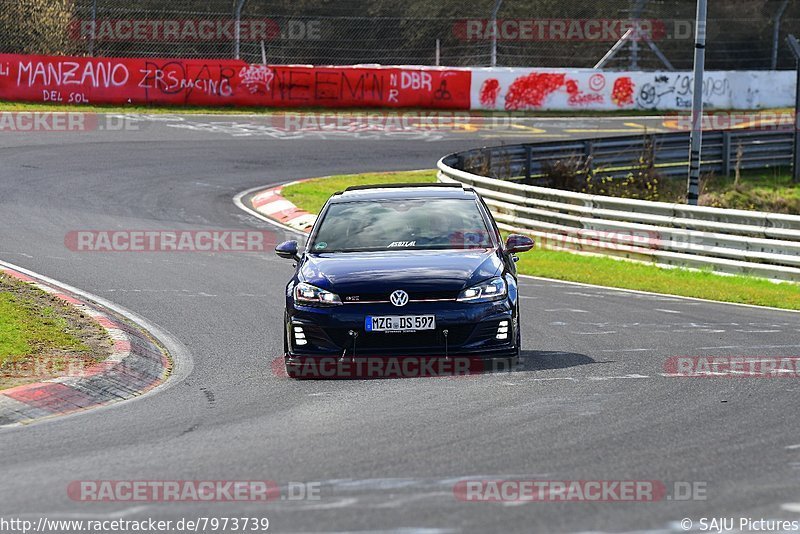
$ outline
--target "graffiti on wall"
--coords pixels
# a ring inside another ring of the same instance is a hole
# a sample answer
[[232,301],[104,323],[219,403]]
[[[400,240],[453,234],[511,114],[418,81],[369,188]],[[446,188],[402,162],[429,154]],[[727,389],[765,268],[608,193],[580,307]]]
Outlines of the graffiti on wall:
[[[257,65],[234,60],[57,57],[0,54],[0,99],[71,104],[140,104],[218,106],[353,108],[407,108],[516,111],[525,110],[684,110],[692,106],[693,78],[690,72],[610,72],[582,69],[562,69],[393,67]],[[704,105],[709,109],[753,109],[791,106],[796,76],[790,71],[712,71],[706,73],[702,89]]]
[[112,59],[9,55],[0,55],[0,99],[77,104],[152,104],[297,107],[411,107],[467,110],[470,106],[470,71],[462,69],[383,67],[331,67],[254,65],[234,60],[202,60],[123,58]]
[[[484,109],[512,111],[523,110],[560,110],[581,109],[604,110],[629,109],[654,110],[682,110],[691,108],[694,82],[692,72],[609,72],[577,69],[572,70],[497,68],[473,69],[473,109]],[[715,71],[706,73],[702,90],[703,102],[707,108],[716,109],[779,107],[790,105],[794,82],[790,71],[773,72],[765,71],[740,72]]]

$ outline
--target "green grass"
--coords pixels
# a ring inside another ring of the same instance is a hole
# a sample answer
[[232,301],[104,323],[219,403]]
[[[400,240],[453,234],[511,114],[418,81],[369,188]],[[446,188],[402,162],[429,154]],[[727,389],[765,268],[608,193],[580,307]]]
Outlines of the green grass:
[[282,195],[299,207],[313,213],[318,213],[326,201],[334,192],[341,191],[350,186],[374,184],[405,183],[431,183],[436,181],[436,171],[431,170],[419,171],[359,174],[353,175],[340,175],[323,178],[318,178],[283,188]]
[[709,272],[675,268],[671,269],[658,267],[654,265],[618,260],[612,258],[587,256],[558,251],[538,249],[519,256],[518,269],[523,274],[576,282],[722,301],[800,310],[800,286],[788,283],[776,283],[754,277],[736,276],[725,276]]
[[800,214],[800,183],[792,182],[791,169],[776,168],[753,171],[746,171],[742,173],[738,182],[732,177],[712,177],[704,181],[701,197],[701,204],[714,207],[724,207],[734,209],[754,210],[781,213]]
[[90,350],[79,339],[65,332],[67,323],[65,319],[57,315],[52,307],[41,307],[32,300],[4,291],[0,284],[0,365],[17,362],[28,356],[44,354],[54,350]]
[[[675,268],[664,268],[651,264],[638,263],[605,257],[586,256],[562,251],[538,249],[520,255],[521,259],[517,265],[520,273],[560,280],[722,301],[800,310],[800,286],[789,283],[776,283],[754,277],[738,276],[724,276],[710,272]],[[298,206],[316,214],[330,195],[350,185],[360,185],[376,183],[419,182],[434,182],[436,173],[432,171],[377,173],[357,175],[343,175],[312,180],[284,188],[282,195]]]

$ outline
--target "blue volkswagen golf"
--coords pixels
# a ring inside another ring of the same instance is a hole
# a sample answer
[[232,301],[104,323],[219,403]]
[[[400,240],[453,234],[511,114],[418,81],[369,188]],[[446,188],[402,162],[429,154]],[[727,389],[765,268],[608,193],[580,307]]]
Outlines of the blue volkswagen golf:
[[336,358],[340,361],[358,358],[400,357],[449,359],[458,356],[492,361],[500,359],[515,362],[520,352],[519,311],[515,254],[530,250],[534,243],[528,236],[510,235],[505,243],[484,201],[474,190],[455,184],[355,186],[333,195],[323,207],[303,251],[294,240],[276,246],[278,256],[296,261],[296,273],[287,285],[284,336],[285,362],[288,375],[297,377],[305,362]]

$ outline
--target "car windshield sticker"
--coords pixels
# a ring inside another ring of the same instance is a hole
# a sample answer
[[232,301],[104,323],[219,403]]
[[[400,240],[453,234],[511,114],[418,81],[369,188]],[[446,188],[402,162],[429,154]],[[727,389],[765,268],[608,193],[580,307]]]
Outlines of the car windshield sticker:
[[317,250],[321,250],[326,248],[327,247],[327,243],[325,242],[320,242],[315,245],[315,249]]
[[413,247],[416,245],[416,241],[396,241],[389,244],[387,248],[406,247]]

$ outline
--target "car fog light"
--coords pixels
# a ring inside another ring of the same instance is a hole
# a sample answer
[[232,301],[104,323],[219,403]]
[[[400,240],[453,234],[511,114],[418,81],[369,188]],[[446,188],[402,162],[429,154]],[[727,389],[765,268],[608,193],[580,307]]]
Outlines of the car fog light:
[[498,329],[496,335],[496,339],[501,340],[509,339],[508,338],[509,321],[503,320],[498,323]]
[[305,334],[302,327],[298,326],[293,326],[294,334],[295,344],[299,346],[305,345],[308,343],[305,337]]

